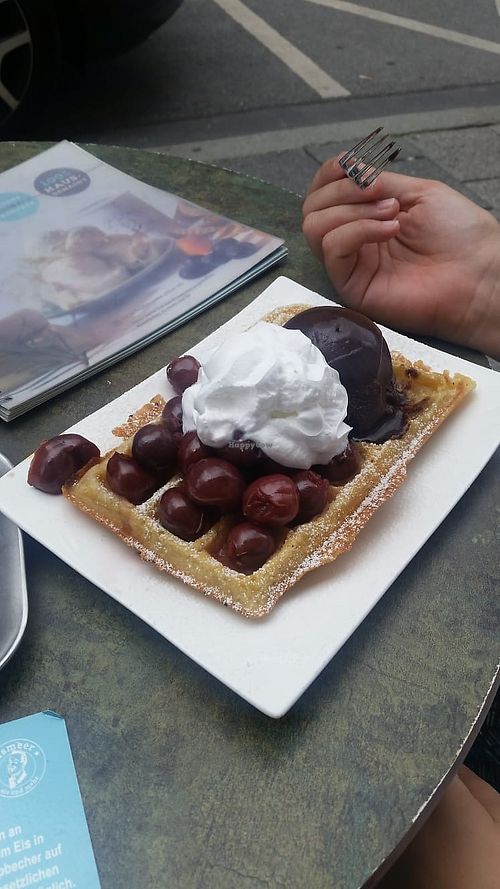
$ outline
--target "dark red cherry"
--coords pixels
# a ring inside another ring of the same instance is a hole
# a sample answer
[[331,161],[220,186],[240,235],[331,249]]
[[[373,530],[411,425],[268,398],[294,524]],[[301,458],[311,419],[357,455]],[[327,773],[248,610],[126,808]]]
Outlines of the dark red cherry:
[[100,452],[96,445],[79,434],[67,433],[52,438],[42,443],[35,452],[30,465],[27,478],[28,484],[46,493],[53,494],[60,494],[62,485],[71,479],[74,474],[85,466],[89,461],[99,459]]
[[337,486],[341,486],[352,480],[359,471],[361,464],[360,455],[358,449],[354,443],[349,442],[345,450],[339,455],[331,459],[328,464],[314,467],[314,469],[332,484]]
[[138,464],[133,458],[115,451],[108,461],[106,473],[107,483],[113,492],[125,498],[130,502],[137,505],[148,499],[158,489],[158,480]]
[[168,401],[163,409],[162,418],[169,429],[174,433],[182,433],[182,419],[183,415],[182,410],[182,396],[176,395]]
[[327,480],[311,470],[298,470],[292,473],[291,477],[297,488],[299,495],[299,511],[296,517],[296,522],[301,523],[306,522],[322,512],[328,500],[329,484]]
[[207,514],[200,507],[189,500],[183,489],[176,487],[168,490],[163,494],[157,508],[157,518],[163,527],[181,539],[188,541],[193,541],[200,537],[210,526],[211,522]]
[[165,478],[172,473],[175,466],[177,451],[177,444],[173,433],[164,422],[160,423],[149,423],[138,430],[133,439],[132,448],[132,456],[142,467]]
[[190,499],[202,506],[213,506],[223,512],[232,512],[239,509],[245,487],[245,481],[242,475],[236,467],[227,461],[214,458],[206,458],[191,464],[187,470],[185,479],[186,493]]
[[243,499],[243,513],[251,521],[271,526],[278,526],[287,524],[297,516],[299,509],[299,494],[296,486],[290,477],[281,474],[273,474],[256,479],[248,486]]
[[196,431],[190,431],[182,436],[178,442],[178,460],[181,471],[185,474],[189,466],[193,463],[211,456],[213,451],[201,442],[197,435]]
[[244,470],[254,467],[262,459],[262,452],[253,441],[246,439],[232,441],[223,447],[215,449],[214,452],[217,456],[230,462],[236,466]]
[[223,556],[224,563],[234,570],[243,573],[248,574],[260,568],[274,552],[276,544],[272,534],[266,529],[249,522],[244,522],[233,527],[230,531],[224,547]]
[[200,364],[194,356],[185,355],[172,360],[167,367],[166,371],[167,377],[175,392],[180,396],[186,389],[197,381]]

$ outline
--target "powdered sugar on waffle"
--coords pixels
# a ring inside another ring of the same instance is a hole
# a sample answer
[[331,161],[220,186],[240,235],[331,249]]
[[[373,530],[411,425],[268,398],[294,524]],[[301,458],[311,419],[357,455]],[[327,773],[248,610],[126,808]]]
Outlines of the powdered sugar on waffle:
[[[325,538],[325,523],[319,518],[315,524],[315,534],[318,538],[319,546],[308,554],[295,570],[282,578],[268,589],[266,603],[257,611],[247,610],[217,587],[200,583],[188,572],[189,560],[189,544],[186,544],[186,570],[179,569],[132,537],[121,537],[125,542],[139,553],[142,559],[171,574],[185,583],[201,590],[207,595],[214,598],[245,616],[257,618],[269,613],[281,596],[302,577],[309,572],[325,564],[333,561],[337,556],[350,549],[359,533],[375,511],[395,493],[406,477],[406,466],[439,424],[440,420],[436,418],[410,440],[398,458],[353,512],[347,516],[335,531]],[[137,509],[144,515],[151,515],[163,492],[178,481],[170,480],[165,486]],[[219,563],[218,570],[221,577],[234,576],[235,572]]]

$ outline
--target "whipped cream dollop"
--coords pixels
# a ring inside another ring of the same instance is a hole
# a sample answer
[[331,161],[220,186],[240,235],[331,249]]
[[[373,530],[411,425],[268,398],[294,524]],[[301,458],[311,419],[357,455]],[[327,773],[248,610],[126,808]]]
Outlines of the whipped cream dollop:
[[301,331],[285,329],[279,325],[259,321],[254,327],[233,337],[215,350],[201,366],[197,382],[184,391],[182,402],[184,432],[194,431],[206,446],[222,447],[235,440],[251,439],[269,457],[283,466],[306,469],[316,464],[325,464],[345,449],[350,428],[344,421],[347,413],[348,398],[337,371],[329,366],[321,352]]

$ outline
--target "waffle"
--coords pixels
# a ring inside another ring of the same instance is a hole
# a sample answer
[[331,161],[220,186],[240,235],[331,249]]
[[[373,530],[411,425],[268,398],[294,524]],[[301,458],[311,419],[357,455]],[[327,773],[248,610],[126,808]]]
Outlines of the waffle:
[[[112,431],[124,441],[119,446],[102,457],[100,461],[82,471],[63,488],[64,495],[74,504],[110,530],[136,550],[142,558],[248,617],[257,618],[267,614],[285,592],[309,571],[331,562],[351,548],[361,530],[372,515],[403,483],[408,463],[440,424],[476,385],[472,380],[460,374],[438,373],[432,371],[421,362],[412,363],[398,353],[392,353],[395,378],[406,394],[409,421],[405,434],[400,438],[380,444],[358,443],[362,467],[352,481],[340,487],[330,486],[328,503],[322,513],[309,522],[287,529],[282,544],[261,568],[247,576],[222,565],[213,555],[235,521],[234,516],[224,516],[206,533],[194,542],[185,542],[163,528],[155,517],[156,506],[165,490],[180,483],[182,475],[175,475],[145,503],[135,506],[111,491],[106,483],[106,464],[114,450],[130,455],[133,436],[138,428],[160,416],[165,402],[160,394]],[[270,313],[264,320],[281,324],[308,306],[289,306]]]

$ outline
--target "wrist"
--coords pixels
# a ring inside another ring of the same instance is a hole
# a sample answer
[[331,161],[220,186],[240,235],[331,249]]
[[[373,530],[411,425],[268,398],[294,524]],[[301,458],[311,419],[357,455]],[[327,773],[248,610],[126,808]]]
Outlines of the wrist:
[[468,320],[469,328],[468,345],[500,361],[500,223],[498,223],[491,237],[477,256],[479,263],[476,288],[472,302],[470,316]]

